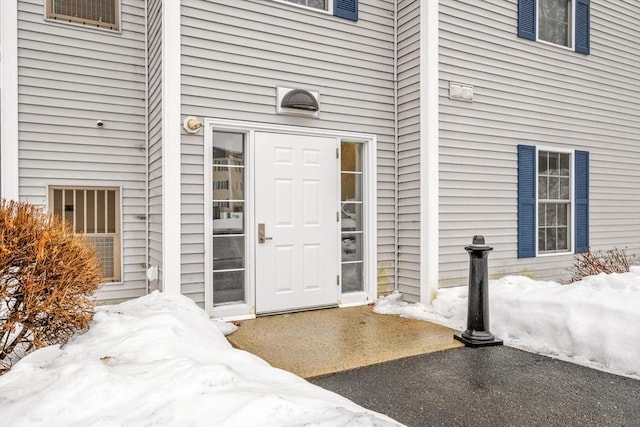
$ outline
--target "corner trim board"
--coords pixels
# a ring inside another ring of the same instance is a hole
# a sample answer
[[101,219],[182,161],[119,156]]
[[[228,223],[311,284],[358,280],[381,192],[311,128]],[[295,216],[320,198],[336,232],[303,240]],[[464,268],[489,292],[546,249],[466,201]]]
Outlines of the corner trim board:
[[162,62],[162,177],[163,198],[162,203],[162,231],[163,235],[162,248],[162,274],[163,292],[170,294],[181,294],[181,136],[181,126],[180,67],[181,63],[180,22],[181,15],[180,2],[167,1],[163,3],[162,14],[162,37],[163,41]]
[[421,165],[420,172],[420,183],[422,189],[420,197],[420,255],[421,259],[420,284],[420,303],[429,304],[435,297],[438,289],[439,271],[439,167],[438,159],[439,153],[439,115],[438,87],[439,83],[438,66],[438,20],[439,6],[437,1],[427,0],[421,0],[420,27],[420,137],[421,141],[420,148]]
[[1,88],[0,109],[2,120],[0,139],[0,197],[8,199],[19,200],[19,167],[18,112],[18,75],[17,52],[17,1],[0,1],[0,46],[1,50],[0,77]]

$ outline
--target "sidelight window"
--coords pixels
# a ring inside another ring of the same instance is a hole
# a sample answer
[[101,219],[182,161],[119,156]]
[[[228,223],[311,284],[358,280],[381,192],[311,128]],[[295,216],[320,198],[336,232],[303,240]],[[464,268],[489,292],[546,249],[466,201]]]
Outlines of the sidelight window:
[[363,223],[364,202],[363,195],[363,161],[362,144],[351,142],[342,142],[341,147],[341,252],[342,282],[342,293],[363,291],[364,258],[363,254],[365,237]]
[[245,183],[245,134],[241,133],[220,132],[214,131],[213,136],[213,163],[212,167],[213,191],[212,209],[213,237],[213,271],[214,305],[231,303],[244,302],[245,298],[245,281],[246,265],[245,240],[246,236],[245,209],[246,204],[244,187]]

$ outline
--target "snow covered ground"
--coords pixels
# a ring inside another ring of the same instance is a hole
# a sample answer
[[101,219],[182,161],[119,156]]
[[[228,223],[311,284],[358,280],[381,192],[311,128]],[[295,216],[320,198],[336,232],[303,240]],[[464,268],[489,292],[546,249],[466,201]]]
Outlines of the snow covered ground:
[[[503,340],[505,345],[553,357],[609,372],[640,379],[640,267],[631,267],[631,272],[620,274],[600,274],[569,285],[563,285],[553,282],[542,282],[519,276],[509,276],[489,282],[490,316],[489,328],[492,333]],[[373,311],[384,314],[396,314],[406,317],[430,321],[462,331],[466,330],[468,286],[439,290],[431,306],[402,302],[400,294],[393,294],[378,301]]]
[[0,425],[16,426],[103,426],[107,427],[234,426],[391,426],[400,425],[387,417],[365,409],[338,395],[311,384],[292,374],[272,367],[254,355],[232,348],[218,327],[188,297],[153,294],[117,305],[98,308],[91,328],[62,347],[50,346],[31,353],[15,365],[11,371],[0,378]]
[[[91,329],[63,346],[51,346],[35,351],[17,363],[11,371],[0,378],[0,424],[15,426],[147,426],[151,427],[182,426],[386,426],[399,424],[383,415],[365,409],[342,397],[313,385],[290,373],[274,368],[255,356],[231,347],[220,331],[231,332],[233,326],[209,320],[204,312],[186,297],[156,293],[118,305],[98,307]],[[534,281],[524,277],[505,277],[490,283],[490,330],[508,345],[640,379],[640,267],[633,267],[630,273],[593,276],[571,285]],[[467,287],[440,290],[432,306],[402,302],[399,293],[377,301],[375,311],[437,322],[459,330],[466,329]]]

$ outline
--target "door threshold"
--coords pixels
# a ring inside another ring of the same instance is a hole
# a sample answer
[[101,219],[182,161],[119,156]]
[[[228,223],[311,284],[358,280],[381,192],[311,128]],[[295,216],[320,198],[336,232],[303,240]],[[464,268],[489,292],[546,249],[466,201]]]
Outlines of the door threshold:
[[325,309],[338,308],[338,304],[323,305],[308,307],[283,310],[280,310],[264,312],[256,313],[256,317],[262,317],[286,314],[296,313],[308,311],[321,310]]

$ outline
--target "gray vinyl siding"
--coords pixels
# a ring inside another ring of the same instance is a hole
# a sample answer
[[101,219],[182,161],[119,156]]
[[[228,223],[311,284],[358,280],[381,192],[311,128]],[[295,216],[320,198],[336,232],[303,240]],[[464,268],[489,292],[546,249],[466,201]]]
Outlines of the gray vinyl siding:
[[[19,199],[40,205],[47,205],[47,185],[98,186],[121,186],[123,284],[106,284],[97,295],[100,300],[119,300],[145,294],[146,215],[145,68],[145,11],[143,1],[124,0],[122,6],[122,32],[114,32],[45,21],[43,0],[20,0],[18,5],[19,127]],[[97,128],[96,120],[104,120],[104,128]]]
[[156,289],[162,289],[162,182],[162,0],[150,0],[148,4],[148,39],[147,43],[148,61],[148,201],[148,219],[149,233],[148,238],[149,254],[148,265],[159,267],[159,279],[157,283],[150,283],[150,287]]
[[[464,249],[474,234],[483,234],[494,249],[489,258],[490,275],[522,274],[541,279],[566,280],[574,256],[565,255],[517,259],[517,145],[522,144],[590,151],[590,244],[593,249],[626,248],[629,253],[640,253],[640,76],[640,55],[638,25],[640,21],[640,4],[635,0],[591,1],[591,54],[587,56],[554,46],[517,38],[517,1],[442,0],[440,11],[440,285],[445,286],[466,284],[468,257]],[[450,101],[448,97],[448,87],[450,80],[474,86],[474,103]]]
[[[394,133],[393,53],[393,1],[361,0],[359,4],[359,22],[354,22],[289,4],[260,0],[238,2],[193,0],[182,3],[182,115],[332,129],[378,135],[378,280],[380,292],[388,290],[393,286],[394,262],[394,220],[395,216],[394,187],[395,162]],[[203,135],[182,136],[182,292],[201,303],[204,297],[203,152]],[[320,92],[321,106],[320,119],[300,118],[275,114],[276,86],[302,87]]]
[[420,2],[415,0],[399,0],[398,5],[398,157],[399,161],[398,172],[398,288],[406,300],[415,301],[419,299],[420,285],[420,207],[421,194],[420,189],[420,37]]

